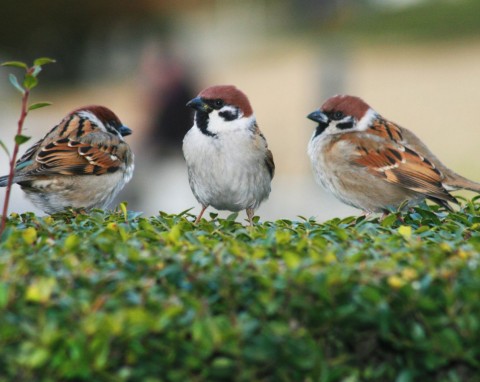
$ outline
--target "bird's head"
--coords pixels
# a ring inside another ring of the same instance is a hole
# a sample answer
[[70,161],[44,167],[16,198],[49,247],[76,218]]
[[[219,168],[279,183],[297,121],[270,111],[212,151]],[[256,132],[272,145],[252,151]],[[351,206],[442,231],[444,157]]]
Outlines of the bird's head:
[[198,128],[205,134],[212,136],[237,129],[241,129],[250,128],[255,122],[252,108],[246,95],[236,87],[231,85],[217,85],[205,89],[198,94],[198,96],[188,102],[187,106],[196,110],[195,120]]
[[373,119],[379,115],[366,103],[362,99],[358,97],[347,95],[337,95],[330,98],[318,109],[308,115],[307,118],[318,123],[315,136],[339,134],[355,131],[365,131],[370,125]]
[[77,109],[71,112],[71,114],[77,114],[82,117],[90,120],[101,129],[112,134],[121,136],[122,137],[130,135],[133,131],[122,123],[115,113],[106,107],[98,105],[89,105]]

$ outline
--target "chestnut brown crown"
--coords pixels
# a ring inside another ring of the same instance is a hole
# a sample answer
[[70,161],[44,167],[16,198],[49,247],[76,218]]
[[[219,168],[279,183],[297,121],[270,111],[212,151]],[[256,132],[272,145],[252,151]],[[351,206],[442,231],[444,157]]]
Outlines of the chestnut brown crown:
[[116,114],[108,108],[104,106],[98,105],[87,105],[74,110],[69,114],[74,114],[83,111],[89,112],[96,116],[106,127],[111,133],[115,130],[121,134],[119,135],[125,136],[130,135],[133,131],[125,125],[124,126]]
[[251,116],[253,114],[253,110],[251,106],[247,96],[240,90],[236,87],[232,85],[215,85],[207,88],[201,91],[198,96],[203,99],[212,100],[219,99],[223,100],[226,104],[238,107],[242,111],[244,116],[247,117]]
[[99,120],[105,123],[111,123],[113,122],[120,125],[122,124],[120,120],[116,114],[108,108],[104,106],[98,105],[88,105],[76,109],[71,112],[71,114],[82,111],[86,111],[90,112],[96,116]]
[[330,98],[321,106],[320,110],[325,113],[330,113],[341,112],[346,115],[354,117],[357,121],[361,119],[367,112],[370,108],[370,106],[360,98],[355,96],[345,95],[337,95]]

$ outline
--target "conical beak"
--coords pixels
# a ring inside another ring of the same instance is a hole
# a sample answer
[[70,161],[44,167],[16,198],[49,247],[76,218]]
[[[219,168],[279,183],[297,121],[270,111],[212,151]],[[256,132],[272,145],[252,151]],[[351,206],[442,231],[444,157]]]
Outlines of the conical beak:
[[121,135],[122,136],[128,136],[128,135],[132,134],[132,130],[126,126],[124,125],[122,125],[119,130],[119,132]]
[[313,121],[324,124],[328,124],[329,120],[328,116],[319,110],[317,110],[307,115],[307,118]]
[[212,111],[212,108],[199,97],[196,97],[189,101],[186,105],[188,107],[190,107],[196,110],[206,112],[208,113]]

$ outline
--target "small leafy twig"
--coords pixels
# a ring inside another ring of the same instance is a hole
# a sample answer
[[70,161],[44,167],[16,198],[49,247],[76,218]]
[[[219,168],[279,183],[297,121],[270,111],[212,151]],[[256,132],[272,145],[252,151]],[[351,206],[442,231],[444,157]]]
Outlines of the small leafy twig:
[[18,61],[11,61],[0,64],[2,66],[17,67],[25,70],[25,73],[22,85],[18,82],[16,75],[10,73],[9,78],[10,83],[22,94],[22,103],[20,116],[18,122],[17,133],[14,138],[15,142],[13,152],[11,156],[5,144],[0,140],[0,146],[6,153],[9,159],[10,168],[8,178],[0,225],[0,238],[5,228],[9,202],[15,169],[15,165],[17,158],[19,147],[31,138],[22,134],[24,122],[29,111],[50,105],[48,102],[35,103],[28,106],[28,100],[31,90],[38,85],[38,76],[42,69],[43,65],[55,62],[56,61],[49,58],[39,58],[34,61],[33,66],[29,67],[25,63]]

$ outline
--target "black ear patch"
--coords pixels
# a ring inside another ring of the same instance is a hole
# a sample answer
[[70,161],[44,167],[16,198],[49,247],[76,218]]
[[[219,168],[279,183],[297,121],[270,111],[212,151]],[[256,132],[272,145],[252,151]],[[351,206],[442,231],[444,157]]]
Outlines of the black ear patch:
[[226,121],[232,121],[238,118],[239,116],[239,112],[238,108],[233,109],[235,110],[226,110],[219,113],[219,116],[223,118]]
[[353,121],[345,121],[347,122],[342,122],[337,124],[336,127],[342,130],[350,129],[353,128]]

